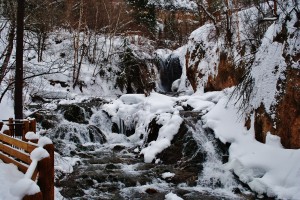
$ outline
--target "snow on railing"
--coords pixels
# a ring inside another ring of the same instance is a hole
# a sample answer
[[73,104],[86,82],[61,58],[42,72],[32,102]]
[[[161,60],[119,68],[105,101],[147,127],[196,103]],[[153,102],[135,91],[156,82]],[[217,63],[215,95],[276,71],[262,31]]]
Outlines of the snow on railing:
[[[35,132],[35,127],[21,137],[23,139],[14,137],[11,132],[12,120],[9,120],[7,124],[0,123],[0,158],[3,162],[15,164],[19,170],[25,173],[24,177],[13,185],[10,190],[13,195],[21,199],[28,200],[39,199],[54,200],[54,146],[49,138],[45,137],[39,137]],[[29,129],[25,127],[30,123],[26,123],[30,120],[24,120],[23,128],[24,126],[27,131]]]

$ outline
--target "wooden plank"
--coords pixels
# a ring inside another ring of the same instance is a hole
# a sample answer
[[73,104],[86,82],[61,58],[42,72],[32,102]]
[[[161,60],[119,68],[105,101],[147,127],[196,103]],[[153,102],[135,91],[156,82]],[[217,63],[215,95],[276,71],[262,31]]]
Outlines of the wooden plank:
[[38,147],[37,145],[27,143],[22,141],[18,139],[13,138],[3,134],[0,134],[0,141],[2,141],[9,144],[13,145],[17,147],[25,150],[26,152],[31,153],[34,149]]
[[15,160],[9,157],[1,152],[0,153],[0,158],[3,162],[7,163],[11,163],[17,166],[19,170],[25,174],[28,168],[28,166],[26,166],[26,165]]
[[43,198],[42,192],[38,192],[40,193],[37,193],[33,195],[26,195],[25,198],[24,196],[22,200],[42,200]]
[[9,156],[15,157],[26,163],[26,164],[30,164],[31,162],[31,160],[29,154],[28,154],[24,152],[19,151],[9,146],[5,145],[1,143],[0,144],[0,151],[4,152],[5,153],[11,155]]

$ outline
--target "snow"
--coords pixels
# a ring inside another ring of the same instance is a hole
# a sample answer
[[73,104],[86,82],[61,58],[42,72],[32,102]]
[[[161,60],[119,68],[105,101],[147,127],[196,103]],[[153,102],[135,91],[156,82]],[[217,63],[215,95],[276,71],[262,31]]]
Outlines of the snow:
[[43,147],[46,145],[51,144],[52,144],[51,138],[50,140],[48,137],[42,136],[44,137],[40,137],[38,142],[38,146]]
[[19,200],[21,199],[14,196],[10,193],[10,189],[13,185],[15,183],[23,178],[24,174],[19,171],[15,165],[11,164],[7,164],[3,163],[0,159],[0,182],[2,183],[0,189],[0,199],[3,200],[9,199],[10,200]]
[[50,156],[48,152],[44,149],[41,147],[37,147],[39,148],[36,148],[32,151],[30,155],[30,159],[33,160],[39,161],[42,160],[42,159]]
[[136,142],[141,146],[143,143],[140,138],[141,135],[147,137],[148,132],[146,131],[148,125],[153,118],[157,117],[157,123],[163,125],[159,131],[157,140],[149,143],[147,147],[143,148],[139,154],[144,155],[144,160],[148,163],[153,161],[158,153],[159,153],[169,146],[171,145],[171,141],[176,133],[177,133],[183,120],[179,115],[179,110],[183,110],[181,106],[176,106],[176,101],[177,99],[153,92],[147,97],[141,94],[127,94],[123,95],[117,100],[109,104],[104,105],[103,108],[112,118],[115,123],[119,124],[119,128],[123,126],[120,120],[127,126],[125,127],[131,127],[135,125],[136,129],[135,134],[128,138],[131,142],[135,143]]
[[254,120],[253,115],[251,118],[252,124],[250,129],[248,131],[244,126],[243,115],[238,113],[238,109],[232,101],[228,102],[229,97],[224,95],[213,109],[204,116],[202,118],[205,124],[205,127],[210,128],[214,131],[216,137],[220,139],[224,143],[228,142],[232,144],[229,149],[229,162],[227,165],[228,168],[233,170],[240,180],[248,184],[251,189],[259,194],[266,194],[271,197],[276,197],[280,199],[298,199],[300,195],[300,150],[284,149],[280,146],[278,137],[274,136],[268,135],[267,140],[267,144],[263,144],[255,140],[254,135]]
[[37,193],[40,192],[40,189],[35,182],[30,179],[26,178],[23,178],[16,182],[10,189],[10,191],[12,194],[20,199],[27,195],[32,195]]
[[[140,154],[144,155],[144,160],[147,164],[148,163],[152,162],[155,158],[156,155],[171,145],[171,142],[175,134],[176,135],[177,134],[181,124],[184,120],[177,114],[172,115],[174,116],[166,117],[170,119],[164,120],[168,123],[166,123],[161,127],[159,131],[157,140],[149,143],[148,147],[147,147],[143,149],[142,150]],[[157,121],[160,122],[161,120]]]
[[8,98],[10,97],[5,96],[4,97],[0,103],[0,111],[1,109],[0,116],[0,120],[7,120],[7,119],[15,117],[14,116],[13,107],[13,103],[11,99]]
[[[300,179],[299,175],[300,167],[300,150],[293,150],[283,149],[280,143],[280,139],[270,133],[267,135],[266,144],[258,143],[254,137],[253,115],[251,118],[253,123],[249,131],[244,126],[245,115],[238,112],[238,103],[234,105],[235,99],[228,102],[231,94],[234,88],[229,88],[222,91],[204,93],[198,92],[190,96],[169,97],[154,93],[147,97],[133,94],[124,95],[110,104],[102,106],[109,114],[117,119],[128,120],[126,124],[135,124],[136,128],[136,132],[130,137],[120,136],[120,134],[114,134],[108,137],[119,136],[119,142],[131,142],[139,146],[141,150],[140,154],[144,156],[144,160],[147,164],[156,160],[156,155],[161,152],[170,145],[174,136],[178,131],[181,123],[183,119],[179,116],[179,111],[183,109],[180,105],[190,105],[194,111],[199,111],[206,114],[202,117],[203,128],[209,128],[213,130],[216,138],[220,139],[222,143],[231,143],[229,150],[229,163],[225,164],[223,169],[218,169],[220,173],[216,173],[215,168],[216,166],[215,159],[210,160],[210,156],[214,150],[212,144],[208,141],[203,143],[208,152],[208,160],[204,166],[204,172],[203,177],[199,180],[199,184],[211,181],[212,177],[226,185],[225,190],[218,192],[232,196],[231,189],[234,184],[230,185],[229,177],[232,176],[228,170],[232,170],[235,174],[239,176],[240,180],[248,184],[250,188],[259,194],[265,194],[285,199],[297,199],[300,189]],[[159,131],[157,139],[144,146],[140,136],[144,134],[143,138],[147,138],[147,126],[153,118],[157,124],[163,125]],[[208,188],[195,187],[195,190],[204,191],[210,191]],[[273,155],[277,155],[275,160]]]
[[196,3],[192,0],[149,0],[148,4],[153,4],[157,6],[159,6],[165,8],[169,7],[179,9],[196,10],[197,8],[197,7]]
[[4,123],[0,131],[1,132],[3,132],[9,130],[9,127],[6,125]]
[[283,53],[284,44],[276,42],[271,42],[270,38],[274,33],[274,25],[267,30],[266,35],[262,41],[262,44],[258,51],[257,56],[255,60],[256,64],[252,67],[251,74],[254,81],[253,96],[252,103],[254,108],[258,108],[262,102],[263,103],[268,113],[271,113],[271,106],[276,104],[276,95],[278,91],[277,88],[277,82],[279,79],[284,80],[285,78],[283,74],[286,68],[286,64],[284,59],[282,55]]
[[193,111],[198,111],[211,110],[214,106],[215,104],[209,101],[204,101],[203,102],[202,97],[197,96],[193,96],[187,100],[186,103],[188,105],[192,107],[193,109],[194,107]]
[[174,177],[175,175],[175,173],[167,172],[166,172],[162,174],[162,178],[164,179]]
[[[7,199],[18,200],[22,198],[27,195],[32,195],[40,192],[39,186],[33,181],[31,179],[39,161],[49,156],[49,154],[46,150],[41,147],[36,147],[30,154],[31,163],[28,168],[25,174],[21,173],[15,165],[11,164],[4,164],[0,159],[0,181],[5,183],[5,187],[0,188],[0,199]],[[33,132],[25,134],[31,139]],[[41,143],[49,143],[49,139],[44,139],[45,141]],[[3,192],[2,189],[3,188]]]
[[165,200],[183,200],[183,199],[179,197],[175,194],[171,192],[169,193],[165,196]]
[[54,157],[54,169],[57,170],[58,170],[64,173],[72,173],[73,171],[73,166],[81,162],[79,158],[71,157],[63,157],[59,154],[55,152]]
[[25,135],[25,138],[28,140],[35,140],[39,139],[39,135],[36,134],[36,133],[29,131],[31,132],[27,132]]
[[[212,24],[205,24],[191,33],[189,39],[187,46],[187,54],[191,54],[196,51],[198,56],[192,59],[189,59],[188,66],[185,67],[190,67],[196,64],[197,73],[201,73],[201,78],[197,79],[197,91],[203,93],[204,93],[204,87],[208,80],[209,76],[216,76],[218,71],[217,72],[217,67],[219,64],[220,52],[220,48],[222,44],[222,40],[213,36],[216,34],[216,27]],[[187,65],[185,62],[183,66]]]

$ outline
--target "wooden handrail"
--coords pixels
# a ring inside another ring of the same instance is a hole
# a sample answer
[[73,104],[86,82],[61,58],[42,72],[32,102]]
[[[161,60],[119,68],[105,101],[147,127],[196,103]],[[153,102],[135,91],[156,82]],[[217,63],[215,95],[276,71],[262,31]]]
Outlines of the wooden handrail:
[[10,144],[17,147],[22,149],[29,153],[31,153],[37,146],[38,148],[38,146],[34,144],[30,144],[27,142],[25,142],[17,138],[15,138],[8,136],[4,134],[0,134],[0,141],[3,141],[5,143]]
[[8,135],[15,137],[16,136],[15,131],[15,126],[19,126],[21,125],[23,130],[21,136],[23,141],[27,141],[25,138],[25,134],[30,131],[36,133],[36,121],[34,118],[28,119],[16,119],[10,118],[7,120],[0,120],[0,131],[3,125],[7,125],[9,128],[10,129],[4,132],[7,136]]
[[[37,178],[37,184],[39,185],[41,192],[34,195],[26,196],[22,199],[27,200],[41,200],[39,199],[48,200],[54,200],[54,144],[46,144],[43,148],[49,153],[50,157],[45,158],[37,163],[36,161],[32,162],[30,158],[30,154],[34,149],[38,147],[36,144],[16,138],[12,137],[14,128],[11,124],[15,121],[9,118],[9,133],[7,134],[0,133],[0,158],[3,162],[8,163],[12,163],[17,166],[20,171],[26,174],[27,177],[35,181]],[[35,123],[31,123],[31,126],[29,120],[23,120],[23,134],[22,139],[26,140],[25,139],[25,131],[29,131],[36,132],[33,128],[35,129],[36,127]],[[4,123],[0,121],[0,131],[2,127],[3,127]],[[28,168],[36,169],[32,172],[30,169],[28,174]]]

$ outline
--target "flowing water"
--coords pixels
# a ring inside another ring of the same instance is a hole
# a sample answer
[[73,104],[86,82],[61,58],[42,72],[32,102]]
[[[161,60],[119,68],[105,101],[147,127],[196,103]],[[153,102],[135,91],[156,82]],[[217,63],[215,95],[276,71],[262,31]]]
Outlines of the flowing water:
[[[143,158],[137,153],[135,146],[126,140],[124,123],[119,123],[119,131],[123,133],[116,134],[107,139],[108,143],[81,146],[72,151],[74,157],[78,157],[81,161],[79,165],[75,166],[73,172],[69,174],[64,174],[56,180],[56,186],[61,189],[61,194],[67,199],[146,199],[151,199],[164,200],[167,193],[172,192],[183,198],[188,200],[215,199],[243,199],[243,197],[232,192],[243,189],[235,180],[233,176],[222,163],[222,157],[224,153],[218,147],[212,133],[202,128],[202,123],[199,119],[198,113],[194,113],[195,117],[188,117],[182,116],[185,120],[186,132],[179,134],[177,140],[183,141],[182,146],[183,156],[178,163],[162,163],[156,164],[152,163],[148,164],[143,162]],[[175,177],[163,178],[161,175],[166,172],[175,173]]]
[[202,151],[205,152],[205,160],[203,163],[203,168],[198,178],[197,185],[198,189],[207,191],[213,194],[220,195],[224,194],[225,195],[232,195],[232,191],[239,190],[246,190],[240,185],[239,185],[237,181],[231,172],[226,168],[226,164],[223,164],[224,158],[226,159],[228,155],[226,151],[218,146],[218,143],[213,134],[209,130],[205,130],[202,126],[202,121],[200,120],[196,121],[192,120],[185,120],[189,127],[189,131],[191,131],[194,139],[197,143],[198,147],[198,151]]

